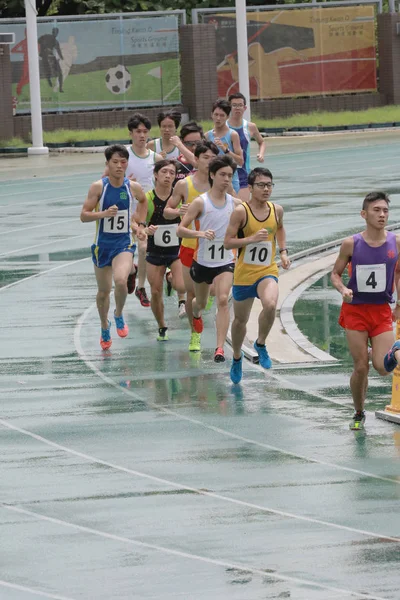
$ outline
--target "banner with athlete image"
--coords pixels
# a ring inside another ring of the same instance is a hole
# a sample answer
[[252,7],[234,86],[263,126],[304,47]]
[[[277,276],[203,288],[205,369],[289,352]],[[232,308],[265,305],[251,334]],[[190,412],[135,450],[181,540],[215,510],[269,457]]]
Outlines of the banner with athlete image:
[[[108,19],[88,19],[81,21],[46,20],[38,22],[38,42],[42,106],[43,111],[56,111],[173,104],[180,101],[180,89],[178,16],[173,15],[159,17]],[[25,24],[7,24],[7,28],[15,32],[16,42],[11,48],[13,95],[18,98],[18,112],[30,111],[28,56]]]
[[[247,13],[250,90],[252,99],[261,99],[357,92],[377,91],[376,66],[375,15],[373,5],[328,8],[317,7],[288,10],[276,10]],[[203,22],[213,23],[217,31],[218,88],[219,96],[226,97],[238,90],[238,71],[235,15],[227,13],[204,13]]]

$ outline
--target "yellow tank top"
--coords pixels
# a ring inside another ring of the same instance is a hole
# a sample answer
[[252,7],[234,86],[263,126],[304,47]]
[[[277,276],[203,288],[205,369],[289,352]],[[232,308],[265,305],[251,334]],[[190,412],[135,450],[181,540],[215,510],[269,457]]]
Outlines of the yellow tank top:
[[270,210],[268,218],[262,221],[258,220],[253,214],[249,205],[245,202],[242,202],[246,212],[246,222],[243,228],[238,231],[238,238],[244,238],[253,235],[258,231],[265,228],[269,232],[268,241],[254,244],[250,244],[239,249],[239,253],[234,272],[234,285],[252,285],[262,278],[269,275],[278,277],[278,268],[276,262],[276,234],[278,226],[274,203],[269,202],[267,203]]
[[[193,176],[189,175],[191,176],[186,177],[185,181],[187,182],[187,195],[186,204],[190,204],[196,197],[200,196],[204,192],[200,192],[194,187],[193,180]],[[181,245],[189,248],[196,249],[198,242],[196,238],[182,238]],[[193,229],[192,223],[189,227],[189,229]]]

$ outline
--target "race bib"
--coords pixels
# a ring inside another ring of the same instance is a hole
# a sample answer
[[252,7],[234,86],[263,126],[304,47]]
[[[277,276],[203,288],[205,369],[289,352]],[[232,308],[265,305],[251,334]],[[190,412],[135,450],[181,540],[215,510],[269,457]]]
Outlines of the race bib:
[[128,231],[128,209],[118,211],[116,216],[112,217],[105,217],[103,221],[103,231],[106,233],[116,234],[127,233]]
[[176,234],[177,228],[177,224],[173,224],[169,225],[159,225],[154,235],[154,245],[162,247],[174,247],[179,246],[179,240]]
[[356,265],[356,276],[357,288],[359,292],[377,293],[385,291],[386,287],[386,263],[381,264],[369,265]]
[[244,262],[246,264],[252,265],[263,266],[267,267],[271,264],[272,252],[272,242],[260,242],[258,243],[249,244],[245,247]]
[[203,258],[209,263],[220,263],[226,259],[228,251],[224,247],[223,240],[210,240],[204,239],[204,249]]

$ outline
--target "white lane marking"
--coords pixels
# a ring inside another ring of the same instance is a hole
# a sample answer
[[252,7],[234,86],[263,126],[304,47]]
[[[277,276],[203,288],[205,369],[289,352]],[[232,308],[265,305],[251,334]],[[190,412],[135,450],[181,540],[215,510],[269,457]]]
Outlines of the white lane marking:
[[0,585],[7,588],[25,592],[38,596],[49,598],[55,600],[74,600],[72,598],[55,594],[49,593],[24,586],[9,582],[8,581],[0,580]]
[[62,269],[89,259],[91,257],[86,257],[84,258],[69,262],[49,269],[24,278],[12,283],[5,285],[7,286],[0,287],[0,293],[9,288],[14,287],[22,283],[49,273],[58,270]]
[[[84,237],[88,237],[88,233],[84,234],[70,237],[57,239],[57,241],[53,240],[30,246],[21,248],[4,253],[0,253],[0,257],[8,256],[16,253],[25,251],[40,247],[47,245],[53,245],[61,243],[65,241],[82,238]],[[91,237],[93,240],[93,235]]]
[[45,223],[38,225],[22,228],[13,229],[6,231],[1,231],[0,229],[0,235],[2,236],[10,234],[13,234],[17,232],[32,230],[34,229],[46,227],[50,227],[54,225],[63,224],[71,222],[78,222],[78,217],[73,218],[75,219],[64,219],[62,220],[49,223]]
[[[210,430],[225,436],[253,445],[269,450],[275,451],[291,457],[298,458],[306,461],[363,476],[400,485],[400,481],[393,478],[381,476],[375,474],[352,468],[339,465],[300,454],[294,453],[278,447],[251,439],[203,422],[199,420],[175,412],[148,401],[128,388],[123,388],[112,379],[100,371],[87,357],[82,347],[81,340],[81,331],[83,324],[87,317],[96,306],[94,303],[84,312],[78,320],[74,333],[74,342],[76,350],[79,356],[92,371],[101,379],[121,392],[134,398],[161,412]],[[283,382],[291,387],[302,392],[342,406],[345,406],[338,401],[332,400],[317,393],[308,391],[295,384],[289,382],[279,375],[269,374],[277,380]],[[257,365],[250,364],[250,366],[266,375],[266,371]]]
[[204,563],[231,569],[247,572],[251,571],[252,573],[277,580],[315,587],[368,600],[388,600],[382,597],[356,592],[351,590],[325,585],[310,580],[278,574],[268,569],[262,569],[254,567],[250,565],[233,563],[222,560],[214,559],[204,556],[181,551],[163,546],[152,544],[106,532],[67,521],[47,516],[37,512],[6,504],[0,502],[0,507],[7,510],[26,515],[45,521],[112,540],[136,546],[161,552],[182,558],[204,562]]

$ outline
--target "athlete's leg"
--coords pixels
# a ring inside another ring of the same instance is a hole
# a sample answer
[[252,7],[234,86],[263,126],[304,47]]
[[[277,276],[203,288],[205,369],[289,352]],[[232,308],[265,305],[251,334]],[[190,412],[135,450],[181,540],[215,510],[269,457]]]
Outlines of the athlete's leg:
[[112,260],[112,268],[115,288],[114,291],[116,308],[115,311],[115,317],[121,317],[127,294],[127,279],[131,269],[132,263],[132,254],[129,252],[121,252]]
[[137,286],[139,289],[144,288],[146,279],[146,272],[147,264],[146,260],[147,244],[147,240],[138,240],[138,279]]
[[374,367],[380,375],[385,376],[389,374],[384,367],[384,358],[392,346],[394,342],[394,336],[393,331],[387,331],[371,338],[372,352],[372,363]]
[[111,266],[99,268],[94,265],[95,276],[96,276],[98,290],[96,298],[97,307],[101,323],[101,327],[104,329],[108,329],[108,315],[110,303],[110,294],[112,287],[112,270]]
[[194,283],[195,295],[192,304],[193,316],[197,319],[201,317],[201,313],[206,306],[209,294],[210,285],[206,283]]
[[350,379],[350,385],[355,411],[359,412],[363,411],[366,395],[368,383],[369,362],[368,351],[368,331],[359,331],[346,329],[346,334],[349,350],[353,360],[353,372]]
[[257,293],[262,305],[262,310],[259,316],[258,323],[259,323],[257,343],[259,346],[265,345],[266,338],[273,324],[275,317],[276,306],[277,304],[279,292],[278,284],[276,280],[270,277],[261,280],[257,287]]
[[185,287],[186,291],[186,311],[190,327],[193,332],[192,320],[193,322],[193,311],[192,307],[195,296],[194,283],[190,275],[190,268],[182,264],[182,273]]
[[183,279],[182,266],[181,262],[178,257],[170,266],[171,272],[171,281],[173,289],[177,291],[179,300],[185,300],[185,284]]
[[233,304],[234,310],[234,318],[231,329],[232,341],[233,355],[235,359],[239,360],[241,356],[241,349],[246,333],[247,327],[246,327],[254,301],[254,298],[248,298],[248,299],[241,301],[234,300]]
[[166,268],[165,266],[157,266],[147,262],[147,275],[151,290],[151,308],[160,329],[166,327],[164,317],[163,288],[163,280]]
[[233,272],[223,272],[214,279],[216,297],[217,307],[216,322],[217,338],[217,342],[216,344],[217,348],[223,348],[225,343],[230,321],[230,316],[228,303],[229,293],[231,289],[233,281]]

